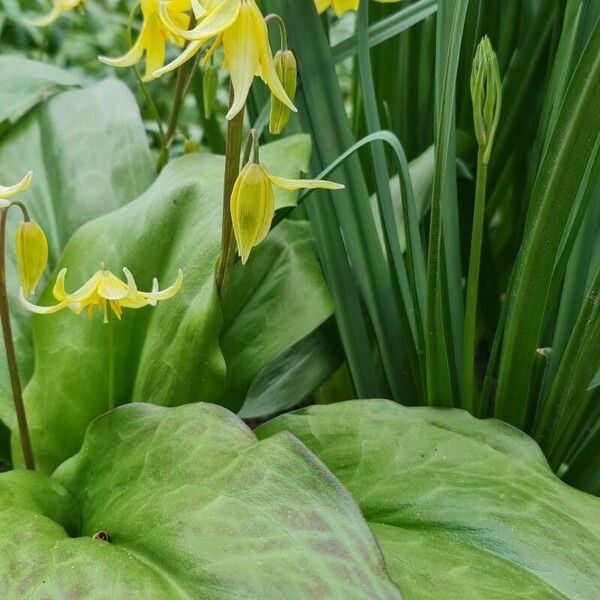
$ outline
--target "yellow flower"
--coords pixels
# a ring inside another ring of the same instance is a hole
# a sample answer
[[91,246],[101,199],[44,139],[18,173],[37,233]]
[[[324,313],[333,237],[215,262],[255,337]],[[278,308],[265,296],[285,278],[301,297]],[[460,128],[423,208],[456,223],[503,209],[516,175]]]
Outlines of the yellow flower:
[[[173,34],[170,30],[166,28],[159,17],[159,6],[160,0],[141,0],[140,4],[143,17],[142,27],[138,37],[131,49],[125,55],[113,59],[102,56],[98,57],[100,61],[112,67],[128,67],[138,64],[145,52],[146,56],[145,74],[142,80],[147,81],[152,80],[152,74],[163,66],[165,62],[166,46],[167,39],[180,47],[184,46],[185,41],[181,36]],[[164,10],[170,21],[180,28],[186,29],[189,25],[190,18],[187,12],[191,7],[191,0],[170,0],[163,2]]]
[[[331,6],[338,17],[342,15],[346,12],[352,10],[356,11],[358,8],[359,0],[315,0],[315,4],[319,13],[321,13]],[[400,0],[375,0],[381,3],[392,3],[402,1]]]
[[36,19],[26,19],[25,22],[29,25],[37,27],[44,27],[50,25],[60,17],[62,13],[66,12],[75,8],[79,5],[83,3],[84,0],[53,0],[53,6],[49,13]]
[[0,185],[0,208],[5,208],[11,205],[9,199],[18,194],[26,190],[30,185],[32,181],[33,176],[33,172],[29,171],[23,178],[20,182],[15,185],[6,187]]
[[250,162],[243,168],[236,181],[232,193],[230,204],[232,223],[240,257],[243,265],[247,261],[252,249],[265,239],[270,229],[275,209],[274,203],[273,184],[286,190],[296,190],[306,188],[341,189],[345,186],[333,182],[321,180],[295,180],[270,175],[262,164],[257,162]]
[[211,39],[215,40],[204,59],[206,61],[222,43],[224,48],[224,59],[223,66],[229,70],[231,82],[234,90],[234,100],[226,118],[231,119],[243,109],[254,77],[259,75],[270,89],[273,95],[291,110],[296,110],[277,75],[269,42],[267,26],[255,0],[202,0],[200,9],[196,11],[198,25],[189,31],[182,30],[171,18],[165,2],[161,4],[160,15],[162,20],[176,35],[186,38],[191,42],[177,59],[155,73],[155,78],[176,68],[191,58]]
[[59,273],[53,289],[53,295],[59,303],[53,306],[39,306],[31,303],[25,297],[23,288],[20,292],[20,299],[25,308],[32,312],[39,314],[51,314],[67,308],[78,315],[85,307],[89,318],[95,309],[103,310],[104,323],[108,323],[108,305],[117,318],[121,320],[122,308],[138,309],[148,305],[156,306],[157,302],[170,299],[178,293],[182,286],[183,274],[180,268],[176,282],[163,291],[159,291],[157,278],[153,282],[152,292],[139,292],[131,272],[126,268],[122,268],[126,278],[125,283],[102,265],[101,269],[94,274],[80,289],[72,293],[65,292],[65,280],[67,269],[62,269]]
[[46,267],[48,259],[48,245],[46,237],[43,231],[39,225],[32,221],[28,220],[22,222],[17,229],[15,242],[16,248],[16,255],[20,284],[25,296],[28,297],[33,293]]

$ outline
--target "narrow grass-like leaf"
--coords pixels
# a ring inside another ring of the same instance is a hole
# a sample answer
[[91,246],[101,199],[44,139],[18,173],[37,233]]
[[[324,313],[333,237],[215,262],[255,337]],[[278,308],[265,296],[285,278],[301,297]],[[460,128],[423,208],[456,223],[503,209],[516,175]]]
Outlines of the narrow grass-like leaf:
[[[371,319],[387,381],[393,397],[398,400],[414,401],[414,394],[410,387],[410,382],[403,368],[401,325],[395,303],[387,265],[367,198],[368,192],[358,159],[354,157],[336,177],[346,185],[346,190],[335,193],[333,204],[353,272]],[[298,65],[301,82],[301,93],[305,101],[301,110],[307,129],[313,135],[317,157],[323,166],[331,162],[354,142],[345,111],[344,102],[332,62],[328,42],[320,28],[313,0],[283,0],[272,5],[285,20],[293,47],[298,55]],[[333,234],[329,223],[323,235]]]
[[[568,484],[594,495],[600,496],[600,454],[597,449],[600,445],[600,422],[599,420],[589,437],[569,465],[567,472],[563,478]],[[600,400],[600,394],[597,394],[596,401]]]
[[[413,197],[409,199],[412,208],[409,212],[411,218],[406,229],[409,250],[406,254],[408,267],[405,263],[400,244],[399,226],[396,221],[389,182],[390,178],[387,166],[385,152],[382,144],[375,142],[370,147],[379,207],[387,255],[393,280],[392,286],[395,292],[399,288],[398,308],[400,312],[412,371],[424,384],[424,364],[419,358],[423,353],[423,318],[417,288],[417,278],[415,268],[419,269],[419,283],[424,282],[425,264],[419,237]],[[358,59],[363,105],[367,127],[370,133],[381,129],[373,80],[370,54],[368,44],[368,4],[364,3],[359,8],[357,33]],[[403,188],[407,185],[402,172]],[[417,240],[412,239],[416,232]]]
[[600,266],[595,275],[591,288],[578,318],[567,346],[542,413],[538,427],[540,443],[550,452],[550,462],[556,469],[561,463],[587,417],[593,395],[588,388],[600,365],[600,355],[598,351],[598,343],[600,339]]
[[509,300],[509,311],[500,367],[496,400],[496,415],[514,425],[523,427],[529,410],[527,402],[535,352],[542,330],[544,312],[557,253],[571,212],[572,203],[588,165],[589,157],[595,146],[600,125],[600,84],[600,22],[598,22],[569,85],[553,134],[536,180],[531,201],[536,208],[531,216],[515,274],[515,282]]
[[[445,263],[455,264],[447,249],[458,241],[453,228],[451,206],[452,198],[447,197],[449,189],[455,189],[454,126],[456,83],[462,33],[469,0],[458,0],[453,6],[448,27],[447,40],[447,45],[438,39],[438,69],[440,85],[438,93],[438,109],[436,135],[436,165],[433,184],[427,276],[426,323],[426,369],[428,401],[429,405],[450,406],[458,403],[458,380],[457,349],[452,329],[462,328],[462,318],[458,322],[450,322],[451,303],[448,279],[449,270]],[[445,28],[442,23],[437,32]],[[439,64],[443,60],[443,68]]]
[[[371,25],[368,30],[368,43],[369,47],[374,47],[394,37],[410,28],[433,14],[437,11],[438,0],[420,0],[401,9],[397,12]],[[350,37],[332,47],[332,55],[334,62],[338,63],[357,54],[357,42],[355,37]]]

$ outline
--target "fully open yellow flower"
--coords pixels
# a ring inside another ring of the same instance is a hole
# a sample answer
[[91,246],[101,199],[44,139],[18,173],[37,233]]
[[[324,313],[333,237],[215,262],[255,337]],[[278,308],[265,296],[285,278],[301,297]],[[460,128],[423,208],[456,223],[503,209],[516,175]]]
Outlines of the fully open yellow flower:
[[234,93],[234,100],[226,118],[231,119],[243,109],[254,77],[259,75],[270,89],[274,96],[291,110],[296,111],[292,101],[287,95],[277,75],[269,42],[267,26],[255,0],[200,0],[200,8],[195,11],[199,23],[189,31],[185,31],[173,21],[168,10],[168,2],[161,3],[160,15],[162,20],[176,35],[187,39],[191,42],[177,59],[155,73],[156,77],[176,68],[191,58],[211,39],[216,38],[205,57],[206,61],[222,43],[224,48],[224,61],[223,66],[229,70]]
[[75,8],[79,5],[83,3],[84,0],[53,0],[53,6],[49,13],[36,19],[26,19],[25,22],[31,26],[40,27],[44,27],[50,25],[60,17],[62,13],[66,12]]
[[122,308],[138,309],[148,305],[156,306],[157,302],[170,299],[178,293],[182,286],[183,274],[180,268],[176,281],[169,287],[159,292],[157,279],[153,279],[153,287],[151,292],[142,292],[138,290],[132,274],[127,268],[122,268],[126,278],[124,282],[102,266],[80,289],[72,293],[66,292],[65,288],[66,268],[60,271],[53,289],[53,294],[59,304],[51,306],[40,306],[33,304],[26,299],[22,288],[20,292],[20,298],[22,305],[31,312],[44,315],[54,313],[66,308],[79,315],[85,307],[89,318],[95,309],[103,310],[104,323],[108,323],[108,305],[117,318],[121,320]]
[[[99,60],[110,66],[117,67],[130,67],[138,63],[145,52],[146,58],[145,74],[143,80],[148,81],[152,80],[152,74],[163,66],[165,62],[166,46],[167,39],[181,48],[186,41],[180,36],[173,33],[167,29],[159,17],[159,0],[141,0],[140,4],[143,17],[143,24],[138,37],[131,49],[123,56],[116,58],[111,58],[100,56]],[[189,26],[190,18],[187,13],[191,8],[191,0],[169,0],[164,3],[164,10],[170,21],[178,28],[185,29]]]
[[313,188],[332,189],[341,189],[345,186],[333,182],[322,180],[301,180],[289,179],[270,175],[264,166],[257,162],[249,162],[242,170],[235,183],[230,202],[231,217],[239,254],[243,265],[247,261],[252,249],[265,239],[270,229],[275,210],[273,184],[286,190],[295,190]]
[[0,185],[0,208],[6,208],[11,204],[9,199],[26,190],[31,184],[33,176],[33,172],[29,171],[20,182],[12,186],[7,187]]
[[[315,2],[318,12],[321,13],[331,6],[338,17],[342,15],[346,12],[352,10],[356,11],[358,8],[359,0],[315,0]],[[375,0],[381,3],[392,3],[402,1],[400,0]]]

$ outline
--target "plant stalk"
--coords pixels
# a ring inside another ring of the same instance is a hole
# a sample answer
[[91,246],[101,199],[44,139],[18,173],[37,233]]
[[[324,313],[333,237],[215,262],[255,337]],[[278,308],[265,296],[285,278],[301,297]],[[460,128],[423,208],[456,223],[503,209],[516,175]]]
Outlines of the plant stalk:
[[[217,287],[220,299],[224,298],[235,251],[235,243],[230,208],[230,200],[235,182],[239,174],[244,116],[244,110],[241,110],[235,117],[228,122],[227,131],[223,204],[221,255],[217,277]],[[230,107],[233,101],[233,87],[230,87]]]
[[485,147],[480,146],[478,152],[475,200],[468,277],[467,283],[463,343],[463,380],[464,408],[478,416],[480,411],[479,395],[475,388],[475,372],[474,374],[478,291],[481,262],[481,253],[485,215],[485,201],[487,181],[487,164],[484,160]]
[[34,459],[23,400],[22,391],[10,320],[5,271],[5,244],[8,207],[0,210],[0,316],[7,361],[11,383],[14,404],[20,436],[23,455],[25,465],[28,470],[35,470]]

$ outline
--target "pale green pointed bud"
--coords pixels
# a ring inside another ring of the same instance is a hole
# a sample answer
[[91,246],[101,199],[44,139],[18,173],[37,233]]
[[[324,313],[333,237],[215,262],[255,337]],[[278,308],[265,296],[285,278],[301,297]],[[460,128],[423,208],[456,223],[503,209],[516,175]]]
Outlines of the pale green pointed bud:
[[490,158],[492,146],[499,122],[502,100],[502,86],[497,58],[488,37],[484,36],[478,46],[472,67],[470,87],[473,104],[473,113],[475,133],[478,145],[484,149],[483,158],[484,163],[488,163]]
[[184,143],[183,147],[183,151],[185,155],[193,154],[198,152],[199,150],[199,144],[197,141],[190,138],[187,138]]
[[[296,93],[297,85],[297,64],[294,55],[288,48],[277,52],[274,58],[275,69],[285,91],[289,99],[293,102]],[[270,119],[270,132],[273,134],[280,134],[285,127],[289,119],[291,110],[273,95],[272,97]]]
[[16,233],[16,256],[20,283],[24,296],[27,297],[34,293],[36,287],[46,267],[48,260],[48,245],[45,234],[39,225],[32,221],[23,221],[19,226]]
[[205,118],[210,119],[213,113],[216,104],[218,87],[219,83],[218,78],[218,70],[212,65],[210,64],[205,67],[203,78],[203,97]]

